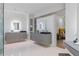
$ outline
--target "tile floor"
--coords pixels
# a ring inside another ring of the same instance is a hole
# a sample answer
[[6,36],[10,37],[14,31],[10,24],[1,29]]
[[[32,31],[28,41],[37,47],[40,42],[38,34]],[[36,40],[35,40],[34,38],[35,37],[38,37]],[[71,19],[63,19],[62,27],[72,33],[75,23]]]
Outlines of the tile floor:
[[0,56],[3,56],[3,49],[0,49]]
[[45,47],[35,44],[34,41],[28,40],[28,41],[16,43],[10,44],[6,44],[4,47],[4,53],[5,51],[4,55],[7,56],[58,56],[58,53],[70,53],[72,55],[67,49],[64,49],[56,47]]

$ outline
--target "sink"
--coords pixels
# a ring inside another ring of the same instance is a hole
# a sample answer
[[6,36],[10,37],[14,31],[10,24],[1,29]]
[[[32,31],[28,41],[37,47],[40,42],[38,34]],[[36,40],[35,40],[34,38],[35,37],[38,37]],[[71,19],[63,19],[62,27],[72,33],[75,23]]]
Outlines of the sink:
[[51,34],[51,32],[40,32],[40,34]]
[[79,45],[79,42],[74,43],[78,45]]

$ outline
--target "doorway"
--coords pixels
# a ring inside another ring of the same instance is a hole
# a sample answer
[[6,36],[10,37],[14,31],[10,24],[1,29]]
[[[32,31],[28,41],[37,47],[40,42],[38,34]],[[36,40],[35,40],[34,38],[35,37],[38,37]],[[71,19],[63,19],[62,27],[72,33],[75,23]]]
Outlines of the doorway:
[[57,31],[57,47],[64,48],[64,44],[65,36],[65,14],[64,10],[57,13],[58,26]]

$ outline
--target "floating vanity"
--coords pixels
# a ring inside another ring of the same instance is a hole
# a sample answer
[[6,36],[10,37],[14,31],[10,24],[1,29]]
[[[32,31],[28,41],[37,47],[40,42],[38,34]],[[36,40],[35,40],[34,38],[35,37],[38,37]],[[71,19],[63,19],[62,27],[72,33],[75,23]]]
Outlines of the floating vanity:
[[44,46],[50,46],[52,42],[52,37],[50,32],[41,32],[39,33],[31,33],[31,38],[30,36],[31,40],[32,40],[39,44],[43,45]]
[[7,44],[11,43],[22,42],[20,41],[25,41],[26,37],[27,37],[26,32],[7,32],[9,33],[5,33],[5,40]]

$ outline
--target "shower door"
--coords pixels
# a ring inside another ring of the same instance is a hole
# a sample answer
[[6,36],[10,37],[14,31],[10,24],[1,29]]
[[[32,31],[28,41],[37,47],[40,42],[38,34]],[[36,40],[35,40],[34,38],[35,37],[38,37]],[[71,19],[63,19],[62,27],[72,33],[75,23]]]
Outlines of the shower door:
[[0,3],[0,56],[3,55],[3,3]]

